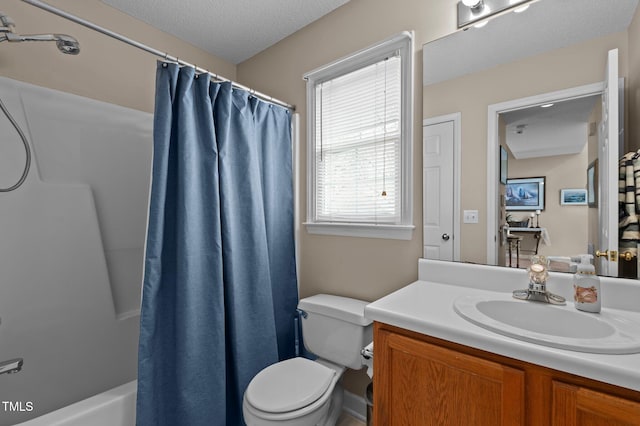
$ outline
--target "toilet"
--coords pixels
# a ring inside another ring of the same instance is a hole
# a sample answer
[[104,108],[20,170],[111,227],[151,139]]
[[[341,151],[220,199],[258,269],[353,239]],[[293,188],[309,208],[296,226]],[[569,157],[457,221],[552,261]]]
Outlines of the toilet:
[[368,302],[338,296],[321,294],[299,300],[298,307],[302,312],[301,319],[304,345],[308,350],[319,357],[314,361],[300,357],[282,361],[267,367],[261,371],[252,379],[245,392],[243,402],[243,414],[247,426],[334,426],[342,410],[343,390],[339,381],[346,369],[362,369],[364,361],[360,351],[372,341],[372,322],[364,317],[364,308]]

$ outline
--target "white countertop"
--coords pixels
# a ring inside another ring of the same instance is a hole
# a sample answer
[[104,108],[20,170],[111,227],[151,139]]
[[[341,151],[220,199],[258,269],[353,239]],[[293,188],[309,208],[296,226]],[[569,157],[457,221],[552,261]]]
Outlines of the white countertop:
[[[493,292],[504,294],[519,288],[526,288],[527,282],[526,271],[522,270],[420,259],[419,280],[366,306],[364,315],[370,319],[460,344],[615,385],[640,391],[640,354],[620,355],[593,354],[559,349],[522,341],[495,333],[473,324],[459,316],[453,309],[453,301],[460,296],[489,295]],[[635,304],[640,304],[640,283],[623,280],[602,278],[603,310],[629,310],[632,305],[628,300],[633,300]],[[551,274],[548,285],[549,290],[571,299],[571,274]],[[632,310],[634,317],[640,310],[640,305]]]

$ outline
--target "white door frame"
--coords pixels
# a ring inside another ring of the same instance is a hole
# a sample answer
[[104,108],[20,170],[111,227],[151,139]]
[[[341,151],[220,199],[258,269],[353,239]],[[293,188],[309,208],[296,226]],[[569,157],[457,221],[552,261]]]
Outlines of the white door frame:
[[498,118],[499,114],[528,107],[554,102],[602,94],[604,87],[604,82],[590,84],[528,97],[508,101],[489,105],[488,110],[487,160],[487,265],[497,265],[498,252],[497,235],[498,223],[497,214],[499,187],[497,154],[499,145]]
[[[621,126],[619,122],[619,71],[618,48],[608,51],[605,67],[605,78],[602,101],[603,118],[598,134],[599,172],[599,181],[602,176],[608,177],[618,176],[618,160],[622,153],[619,149],[620,131]],[[619,230],[617,221],[618,215],[618,180],[609,179],[604,182],[598,182],[600,187],[598,205],[599,240],[597,249],[613,252],[619,250],[618,234]],[[617,256],[599,257],[600,274],[618,277],[618,261]],[[613,149],[618,152],[616,156],[610,155]],[[599,157],[604,152],[603,158]]]
[[[453,199],[453,233],[454,237],[453,244],[453,261],[460,261],[460,187],[461,165],[461,113],[457,112],[449,114],[423,119],[423,127],[442,123],[452,121],[454,126],[453,155],[453,186],[454,190]],[[425,195],[423,190],[423,206]],[[424,210],[423,212],[423,222],[424,220]]]

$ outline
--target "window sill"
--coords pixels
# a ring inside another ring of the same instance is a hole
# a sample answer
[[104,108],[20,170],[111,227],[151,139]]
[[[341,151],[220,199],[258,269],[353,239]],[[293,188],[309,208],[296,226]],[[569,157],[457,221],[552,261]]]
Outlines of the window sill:
[[311,234],[330,235],[357,237],[378,238],[404,240],[411,240],[413,231],[416,226],[410,225],[384,225],[349,223],[332,223],[304,222],[307,232]]

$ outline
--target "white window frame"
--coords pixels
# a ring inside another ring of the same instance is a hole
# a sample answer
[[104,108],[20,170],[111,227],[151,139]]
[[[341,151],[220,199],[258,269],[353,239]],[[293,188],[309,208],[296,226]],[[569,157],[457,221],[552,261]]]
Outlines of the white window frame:
[[[305,74],[304,78],[307,82],[307,220],[304,224],[308,233],[331,235],[411,240],[414,228],[413,219],[413,90],[414,79],[413,60],[414,51],[413,32],[405,31],[376,44]],[[357,70],[380,61],[386,57],[397,53],[402,57],[401,70],[401,170],[401,221],[397,224],[378,224],[316,221],[316,175],[315,158],[316,154],[315,119],[316,110],[315,88],[317,84]]]

